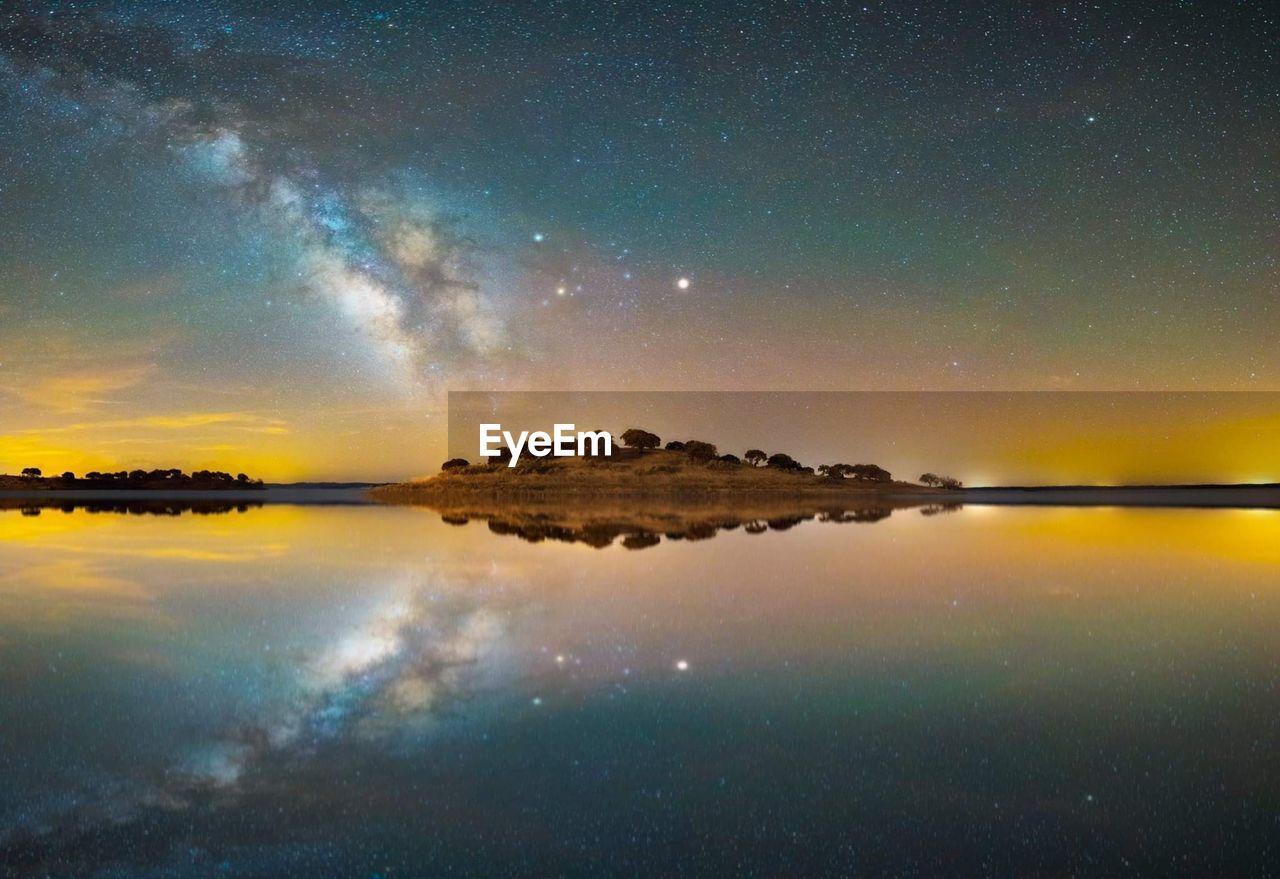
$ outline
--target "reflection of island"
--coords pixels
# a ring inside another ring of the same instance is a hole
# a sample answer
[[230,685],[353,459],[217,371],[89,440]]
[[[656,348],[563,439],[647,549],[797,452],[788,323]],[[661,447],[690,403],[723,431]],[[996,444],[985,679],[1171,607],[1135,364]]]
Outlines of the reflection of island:
[[[644,549],[666,541],[710,539],[725,531],[741,530],[749,534],[788,530],[807,521],[868,524],[883,521],[897,510],[921,505],[919,501],[896,501],[888,498],[836,503],[830,501],[757,497],[716,500],[629,498],[626,502],[602,498],[578,498],[567,504],[562,499],[546,498],[507,502],[443,500],[415,504],[438,512],[444,522],[460,527],[474,521],[485,522],[492,533],[515,536],[533,543],[548,541],[583,543],[600,549],[617,544],[627,549]],[[960,505],[924,505],[920,512],[928,516]]]
[[46,510],[70,513],[80,510],[90,513],[109,513],[135,515],[178,516],[187,513],[198,515],[224,514],[234,512],[243,513],[252,508],[262,507],[264,502],[257,500],[221,500],[150,498],[135,498],[124,499],[98,498],[92,499],[57,497],[0,498],[0,510],[19,510],[23,516],[36,517]]

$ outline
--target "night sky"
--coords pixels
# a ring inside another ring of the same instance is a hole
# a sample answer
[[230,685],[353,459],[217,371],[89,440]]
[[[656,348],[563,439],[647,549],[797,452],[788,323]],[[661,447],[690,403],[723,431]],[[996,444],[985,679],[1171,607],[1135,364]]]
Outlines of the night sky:
[[793,3],[287,4],[141,2],[5,4],[0,32],[0,471],[128,466],[217,467],[275,477],[393,478],[433,470],[444,443],[443,392],[448,389],[1128,389],[1280,390],[1280,80],[1278,16],[1260,4]]

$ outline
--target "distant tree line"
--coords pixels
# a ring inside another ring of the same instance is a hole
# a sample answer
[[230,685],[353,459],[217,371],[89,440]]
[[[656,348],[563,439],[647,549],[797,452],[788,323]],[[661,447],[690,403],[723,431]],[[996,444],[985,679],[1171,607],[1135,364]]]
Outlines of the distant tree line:
[[[669,451],[685,453],[690,459],[700,462],[718,461],[733,464],[745,464],[752,467],[764,467],[777,470],[807,474],[816,473],[833,480],[851,479],[855,481],[873,483],[892,483],[892,473],[877,465],[836,463],[820,465],[817,469],[802,464],[787,453],[777,452],[770,454],[759,448],[746,449],[741,458],[731,454],[719,454],[717,447],[713,444],[697,440],[676,441],[668,441],[663,448]],[[646,430],[632,427],[623,432],[620,437],[625,446],[643,451],[658,448],[662,440],[658,435]],[[925,485],[954,490],[962,487],[960,480],[928,473],[919,480]]]
[[[234,486],[258,487],[263,484],[262,479],[254,479],[243,473],[233,475],[224,471],[199,470],[186,475],[180,468],[145,470],[141,469],[113,471],[90,471],[84,474],[82,481],[122,484],[127,483],[169,483],[177,486],[195,484],[221,483]],[[43,472],[39,467],[26,467],[21,472],[22,478],[32,480],[44,479]],[[73,471],[68,471],[47,478],[68,481],[77,480]]]
[[937,487],[950,490],[957,490],[962,488],[963,484],[960,480],[945,476],[941,476],[930,472],[921,475],[918,481],[926,486]]

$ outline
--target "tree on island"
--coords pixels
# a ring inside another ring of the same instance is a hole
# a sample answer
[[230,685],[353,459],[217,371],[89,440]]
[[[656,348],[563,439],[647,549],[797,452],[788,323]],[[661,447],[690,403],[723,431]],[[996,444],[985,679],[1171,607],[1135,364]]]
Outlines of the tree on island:
[[685,443],[680,441],[670,441],[663,447],[669,451],[685,451]]
[[621,441],[628,447],[642,450],[657,449],[662,441],[658,435],[639,428],[629,428],[621,434]]
[[684,442],[684,450],[690,459],[695,461],[702,462],[710,461],[718,457],[718,452],[717,447],[713,444],[701,441],[693,440]]
[[21,476],[28,479],[40,478],[42,475],[42,469],[35,467],[26,467],[21,472]]
[[724,463],[733,464],[740,464],[742,460],[732,454],[725,454],[719,456],[718,460]]
[[61,474],[61,478],[65,480],[74,480],[75,476],[74,472],[66,471]]
[[753,467],[757,467],[764,463],[768,457],[764,451],[759,449],[749,449],[743,454],[743,459]]
[[962,488],[964,484],[959,480],[951,477],[941,476],[931,472],[920,475],[919,482],[927,486],[943,488],[949,490],[956,490]]
[[890,472],[876,465],[868,464],[856,464],[849,468],[848,472],[855,480],[868,482],[883,483],[892,482],[892,477]]
[[796,470],[800,469],[800,465],[797,461],[787,454],[783,453],[774,453],[768,457],[766,463],[768,468],[783,470]]
[[441,470],[445,472],[464,469],[470,466],[470,463],[466,458],[451,458],[442,464]]
[[851,465],[840,463],[833,463],[835,464],[821,465],[816,469],[819,474],[832,479],[844,479],[852,470]]

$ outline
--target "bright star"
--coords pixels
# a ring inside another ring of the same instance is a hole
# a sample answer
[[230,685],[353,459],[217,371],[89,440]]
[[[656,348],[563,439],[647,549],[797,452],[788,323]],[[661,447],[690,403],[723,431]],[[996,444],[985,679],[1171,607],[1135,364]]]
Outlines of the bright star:
[[677,280],[676,284],[677,288],[681,290],[685,290],[689,289],[691,282],[687,277],[682,277]]
[[679,671],[683,672],[689,670],[689,664],[687,660],[680,659],[675,664],[675,668]]
[[534,233],[533,238],[534,242],[540,243],[544,241],[545,237],[542,233]]

